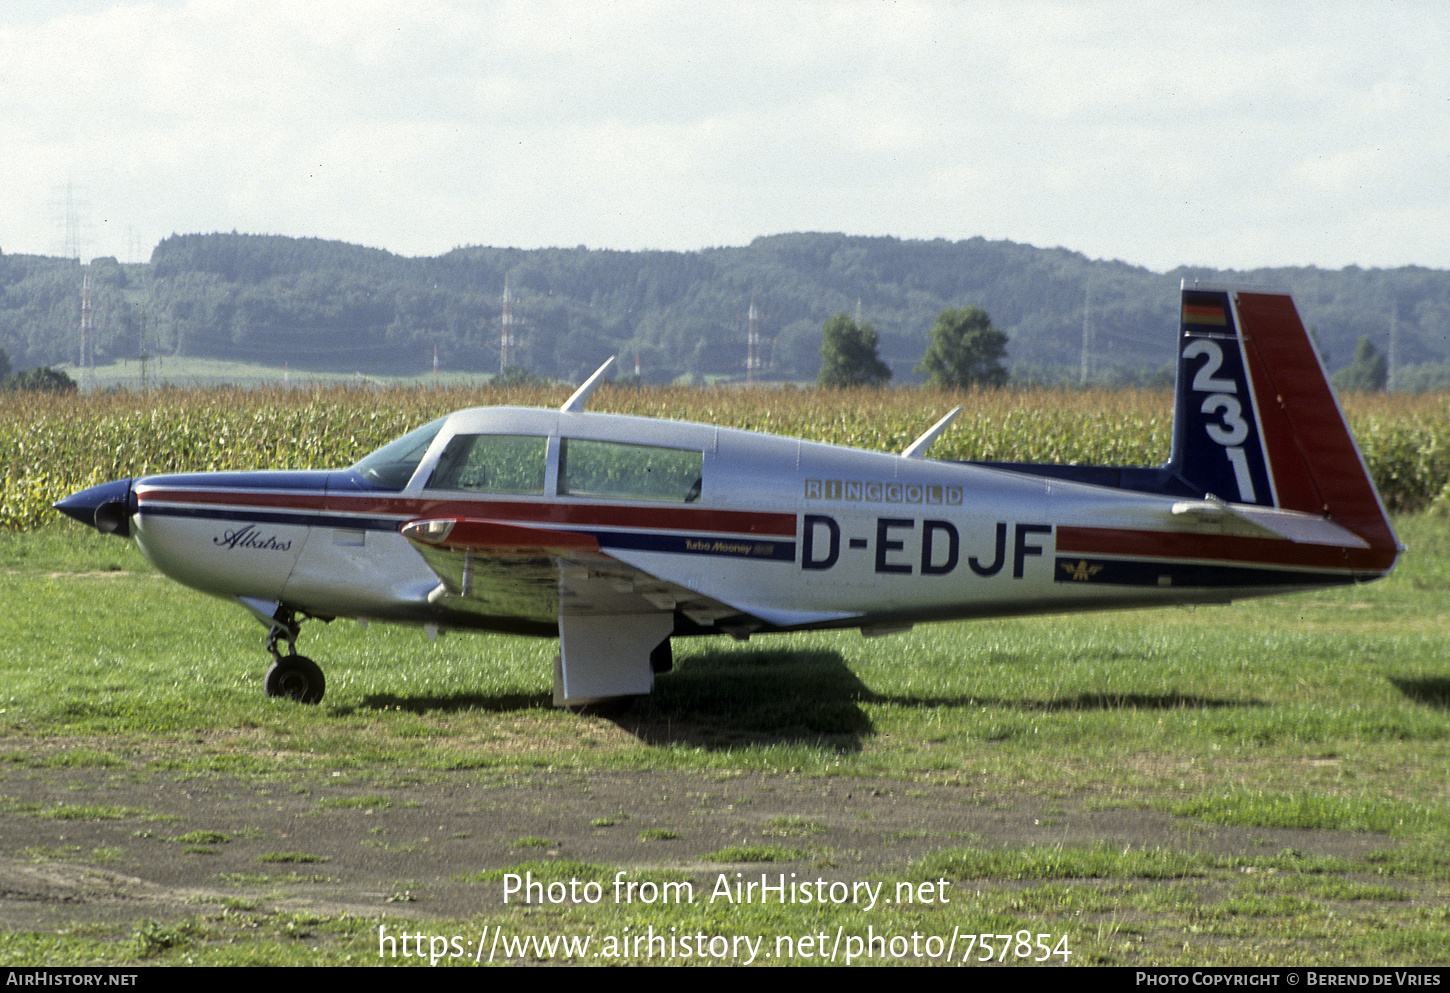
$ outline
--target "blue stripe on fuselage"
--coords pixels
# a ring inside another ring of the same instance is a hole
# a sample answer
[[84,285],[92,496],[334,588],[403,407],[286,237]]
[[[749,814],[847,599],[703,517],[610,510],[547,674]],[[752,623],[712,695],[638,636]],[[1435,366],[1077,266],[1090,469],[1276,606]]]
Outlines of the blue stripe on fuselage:
[[1123,560],[1082,556],[1059,556],[1055,560],[1054,581],[1060,584],[1078,583],[1153,588],[1303,587],[1321,585],[1335,585],[1353,582],[1355,577],[1344,571],[1315,571],[1165,560]]
[[602,548],[618,548],[636,550],[794,562],[796,558],[796,542],[790,541],[750,538],[738,538],[647,533],[583,530],[596,538]]

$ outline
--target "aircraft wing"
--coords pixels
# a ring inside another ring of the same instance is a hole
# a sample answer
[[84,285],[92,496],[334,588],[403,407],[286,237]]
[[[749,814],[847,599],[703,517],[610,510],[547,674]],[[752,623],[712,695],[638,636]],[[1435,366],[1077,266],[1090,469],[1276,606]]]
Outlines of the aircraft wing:
[[526,624],[559,624],[563,692],[559,702],[572,705],[593,699],[649,692],[652,681],[651,661],[674,631],[677,612],[700,626],[742,636],[764,625],[785,626],[846,618],[849,614],[807,612],[743,603],[737,597],[693,589],[628,562],[628,550],[605,550],[590,533],[475,518],[450,517],[413,520],[400,529],[442,582],[428,599],[437,604]]
[[647,573],[603,551],[591,534],[481,519],[448,518],[413,521],[401,529],[440,579],[444,589],[433,598],[447,601],[451,607],[551,624],[563,616],[612,616],[682,611],[704,627],[743,612],[737,608]]

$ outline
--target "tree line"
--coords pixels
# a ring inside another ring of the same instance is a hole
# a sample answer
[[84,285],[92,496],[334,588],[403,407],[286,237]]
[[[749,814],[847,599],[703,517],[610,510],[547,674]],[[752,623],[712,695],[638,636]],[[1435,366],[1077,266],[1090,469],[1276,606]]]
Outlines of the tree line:
[[1332,371],[1353,365],[1361,337],[1395,361],[1396,383],[1417,388],[1450,385],[1450,272],[1412,267],[1387,270],[1297,268],[1234,272],[1181,268],[1165,274],[1072,252],[983,239],[925,241],[810,233],[765,236],[743,246],[684,252],[465,247],[434,257],[408,258],[377,249],[317,239],[219,233],[170,236],[157,245],[147,263],[123,264],[106,257],[83,267],[73,260],[0,254],[0,343],[17,366],[51,366],[78,362],[82,276],[89,287],[90,353],[97,364],[165,354],[251,361],[302,369],[416,375],[437,359],[442,369],[499,372],[499,338],[507,310],[517,344],[512,364],[541,377],[577,380],[613,353],[649,381],[744,377],[751,297],[755,299],[765,377],[801,381],[826,376],[825,329],[838,315],[872,330],[876,356],[892,382],[936,381],[951,358],[935,343],[941,314],[976,308],[1005,339],[999,363],[1014,382],[1155,383],[1171,376],[1180,280],[1276,285],[1291,290]]

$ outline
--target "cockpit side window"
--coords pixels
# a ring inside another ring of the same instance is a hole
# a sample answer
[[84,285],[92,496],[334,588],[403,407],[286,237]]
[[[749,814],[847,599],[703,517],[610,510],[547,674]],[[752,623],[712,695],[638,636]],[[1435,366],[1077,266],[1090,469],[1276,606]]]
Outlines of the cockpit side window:
[[685,450],[633,444],[575,439],[563,439],[559,477],[561,494],[600,498],[679,503],[693,502],[699,499],[702,485],[703,453],[697,450]]
[[366,456],[350,468],[373,485],[385,490],[398,491],[404,489],[444,423],[445,418],[440,418],[396,439]]
[[473,492],[520,494],[540,494],[544,493],[546,458],[546,439],[540,436],[496,435],[458,435],[450,439],[426,485],[428,489],[462,490]]

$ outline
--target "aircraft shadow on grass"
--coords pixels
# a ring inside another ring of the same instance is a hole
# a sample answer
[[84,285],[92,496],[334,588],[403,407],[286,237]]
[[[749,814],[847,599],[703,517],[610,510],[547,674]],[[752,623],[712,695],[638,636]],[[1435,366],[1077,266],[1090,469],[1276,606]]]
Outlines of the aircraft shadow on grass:
[[[1174,692],[1155,694],[1084,693],[1047,699],[980,696],[969,692],[958,695],[882,694],[870,690],[848,667],[840,653],[826,649],[776,650],[764,646],[752,651],[710,650],[679,659],[674,670],[659,677],[653,695],[615,706],[586,709],[651,745],[685,744],[719,750],[765,744],[808,744],[839,752],[856,752],[877,731],[863,704],[885,704],[910,708],[998,708],[1036,713],[1108,710],[1192,710],[1266,706],[1261,701],[1217,698]],[[552,700],[547,694],[416,696],[377,694],[366,697],[356,710],[400,710],[417,714],[466,711],[503,712],[547,708]]]
[[[875,728],[859,704],[873,700],[875,695],[851,672],[838,652],[823,650],[773,652],[763,648],[753,652],[709,651],[680,660],[674,670],[659,677],[652,696],[583,710],[608,719],[647,742],[658,744],[692,743],[706,747],[730,748],[748,744],[793,742],[820,743],[837,751],[856,751]],[[384,693],[368,695],[356,706],[335,708],[339,715],[376,710],[397,710],[418,714],[475,711],[500,713],[551,707],[550,694],[503,694],[407,695]]]
[[651,744],[688,744],[720,750],[750,745],[791,743],[816,745],[838,752],[859,752],[865,739],[875,734],[874,724],[860,705],[874,701],[874,693],[851,671],[838,652],[823,649],[775,650],[764,645],[748,652],[712,649],[680,659],[675,670],[659,677],[653,694],[611,718],[620,728]]
[[990,707],[1045,713],[1105,710],[1184,710],[1263,707],[1268,705],[1260,701],[1214,698],[1174,692],[1155,694],[1133,694],[1094,692],[1044,699],[991,697],[974,695],[945,697],[907,697],[877,696],[875,701],[905,706],[961,707]]
[[1406,697],[1416,702],[1443,710],[1450,710],[1450,678],[1442,677],[1411,678],[1391,678],[1390,682]]

